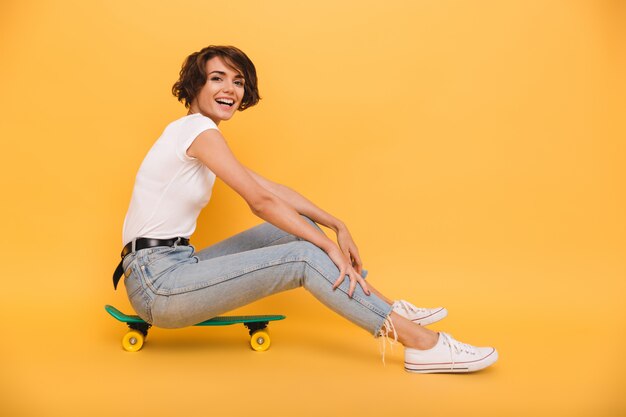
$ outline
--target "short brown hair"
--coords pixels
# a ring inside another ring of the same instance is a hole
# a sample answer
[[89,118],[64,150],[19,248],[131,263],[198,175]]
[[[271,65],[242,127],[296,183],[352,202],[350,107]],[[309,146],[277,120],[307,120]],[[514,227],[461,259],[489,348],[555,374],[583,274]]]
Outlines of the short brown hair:
[[238,109],[241,111],[258,103],[261,98],[258,91],[256,70],[254,65],[245,53],[233,46],[217,46],[211,45],[191,54],[185,59],[180,72],[178,81],[172,86],[172,93],[179,101],[184,103],[188,109],[198,93],[207,81],[206,66],[206,62],[214,57],[219,56],[229,65],[238,71],[243,75],[245,81],[244,86],[244,95],[241,103]]

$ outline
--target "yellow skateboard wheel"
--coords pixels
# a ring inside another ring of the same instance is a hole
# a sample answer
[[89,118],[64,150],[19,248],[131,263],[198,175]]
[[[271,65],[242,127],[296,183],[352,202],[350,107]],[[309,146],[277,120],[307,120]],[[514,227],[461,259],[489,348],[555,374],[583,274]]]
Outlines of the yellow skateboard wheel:
[[264,351],[269,349],[271,342],[269,333],[267,329],[262,329],[254,331],[251,337],[250,344],[253,350],[258,351]]
[[129,330],[125,335],[122,340],[122,345],[123,349],[129,352],[135,352],[139,351],[142,347],[144,342],[144,334],[137,330]]

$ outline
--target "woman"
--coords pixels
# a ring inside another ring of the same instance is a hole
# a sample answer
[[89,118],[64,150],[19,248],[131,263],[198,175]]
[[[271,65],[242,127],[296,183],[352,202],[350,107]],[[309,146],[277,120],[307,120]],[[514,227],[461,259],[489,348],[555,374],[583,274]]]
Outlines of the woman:
[[[169,124],[147,155],[138,171],[129,209],[124,222],[122,262],[114,277],[114,285],[122,274],[131,304],[141,318],[159,327],[172,328],[189,326],[274,293],[303,286],[324,304],[375,336],[393,337],[405,346],[405,369],[412,372],[471,372],[487,367],[498,358],[494,348],[478,348],[458,342],[445,333],[434,333],[423,326],[445,318],[447,310],[418,308],[404,300],[393,302],[363,280],[362,264],[357,248],[345,224],[291,189],[266,179],[242,165],[232,153],[218,128],[219,123],[230,119],[236,110],[244,110],[260,101],[255,66],[241,50],[228,46],[210,46],[188,56],[171,91],[188,109],[187,115]],[[246,201],[253,213],[267,222],[196,253],[187,238],[195,231],[197,216],[209,200],[216,176],[220,178]],[[324,234],[316,223],[332,228],[337,236],[338,246]]]

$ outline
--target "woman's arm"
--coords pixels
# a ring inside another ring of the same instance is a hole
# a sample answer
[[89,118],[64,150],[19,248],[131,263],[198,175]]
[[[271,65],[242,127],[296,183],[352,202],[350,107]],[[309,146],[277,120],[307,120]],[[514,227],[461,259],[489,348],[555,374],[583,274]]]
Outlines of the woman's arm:
[[249,174],[262,186],[276,195],[289,204],[299,213],[333,230],[337,233],[340,229],[345,228],[345,224],[335,217],[323,210],[294,190],[284,185],[271,181],[248,168],[246,168]]
[[318,232],[314,227],[301,217],[296,209],[284,200],[257,182],[243,165],[237,160],[219,131],[214,129],[202,131],[187,150],[187,155],[198,159],[244,199],[248,204],[254,214],[285,231],[309,241],[324,250],[338,267],[340,274],[334,285],[335,289],[344,279],[345,275],[349,275],[350,283],[349,295],[351,296],[358,282],[365,292],[370,294],[364,281],[354,269],[346,256],[341,251],[327,236]]
[[351,261],[359,274],[362,272],[362,262],[356,245],[347,227],[343,222],[322,209],[296,191],[284,185],[272,181],[264,177],[248,168],[246,168],[249,174],[262,186],[288,203],[299,213],[306,216],[316,222],[334,230],[337,236],[337,240],[342,251]]

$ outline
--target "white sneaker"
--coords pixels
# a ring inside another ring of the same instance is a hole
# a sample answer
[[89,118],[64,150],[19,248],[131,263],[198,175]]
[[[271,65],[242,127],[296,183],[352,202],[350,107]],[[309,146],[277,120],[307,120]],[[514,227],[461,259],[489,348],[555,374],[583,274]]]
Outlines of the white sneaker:
[[477,347],[459,342],[446,333],[440,332],[438,341],[433,348],[426,350],[422,350],[410,348],[405,348],[405,370],[418,373],[461,373],[477,371],[487,367],[495,362],[498,358],[498,354],[495,348],[489,347]]
[[424,326],[441,320],[447,316],[447,310],[442,307],[432,308],[434,309],[426,308],[420,308],[404,300],[398,300],[393,303],[392,307],[393,311],[417,324]]

